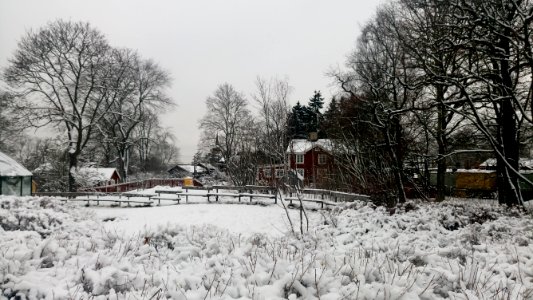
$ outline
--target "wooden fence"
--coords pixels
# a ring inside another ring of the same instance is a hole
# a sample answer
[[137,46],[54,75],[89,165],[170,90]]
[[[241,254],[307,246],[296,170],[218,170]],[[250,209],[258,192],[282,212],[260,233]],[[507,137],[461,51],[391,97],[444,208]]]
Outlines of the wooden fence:
[[[225,186],[217,185],[215,186],[183,186],[181,191],[169,190],[156,190],[154,194],[136,194],[116,192],[117,189],[111,189],[107,186],[108,191],[104,192],[93,191],[77,192],[61,192],[57,193],[49,192],[33,193],[37,196],[51,196],[64,198],[64,200],[87,201],[87,206],[92,201],[96,201],[97,205],[101,201],[112,201],[120,203],[141,203],[151,205],[151,200],[157,200],[159,205],[162,200],[172,200],[179,204],[183,196],[187,203],[190,197],[205,197],[209,203],[211,198],[217,202],[219,198],[226,197],[237,199],[240,203],[242,198],[247,198],[251,203],[254,199],[261,198],[272,199],[276,204],[278,200],[278,192],[276,188],[265,186]],[[365,195],[318,189],[304,189],[297,191],[289,191],[283,198],[291,203],[298,204],[300,201],[318,203],[321,207],[337,205],[337,202],[351,202],[356,200],[369,201],[370,197]],[[161,180],[154,180],[132,183],[127,187],[134,187],[136,189],[153,187],[159,185],[165,185],[166,179]],[[129,199],[132,197],[143,197],[149,200],[141,202]],[[175,198],[162,197],[161,194],[173,194]],[[201,190],[206,193],[190,193],[189,190]],[[175,186],[180,186],[180,181],[174,181]],[[114,188],[118,186],[124,187],[124,184],[120,185],[109,186]]]
[[[138,189],[147,189],[152,188],[156,186],[169,186],[174,187],[183,185],[185,179],[181,178],[153,178],[149,179],[124,183],[112,185],[103,186],[99,186],[88,188],[82,189],[82,191],[87,192],[125,192]],[[193,185],[201,187],[203,185],[197,180],[193,178]]]

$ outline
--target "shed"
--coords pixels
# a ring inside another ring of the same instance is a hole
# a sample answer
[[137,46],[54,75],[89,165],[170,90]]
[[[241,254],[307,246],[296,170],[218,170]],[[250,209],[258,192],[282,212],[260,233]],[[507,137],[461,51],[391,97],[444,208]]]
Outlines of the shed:
[[82,167],[77,170],[77,176],[76,180],[83,186],[87,187],[94,186],[98,186],[118,184],[120,182],[121,178],[116,168],[89,167]]
[[31,195],[32,189],[32,173],[23,166],[7,155],[1,152],[0,153],[0,195],[11,195],[22,196]]
[[178,164],[168,170],[168,172],[172,177],[177,178],[190,177],[194,177],[205,174],[208,170],[205,168],[199,165],[189,164]]

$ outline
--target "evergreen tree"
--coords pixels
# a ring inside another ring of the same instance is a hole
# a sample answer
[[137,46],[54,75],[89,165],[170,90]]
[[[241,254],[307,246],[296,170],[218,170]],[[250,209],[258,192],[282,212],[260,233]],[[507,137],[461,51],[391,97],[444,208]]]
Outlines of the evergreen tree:
[[319,124],[319,131],[329,138],[331,138],[337,135],[341,129],[340,126],[340,122],[339,118],[341,113],[340,108],[336,99],[332,98],[331,102],[329,103],[328,107],[323,116],[323,120],[321,124]]
[[288,139],[302,138],[307,138],[306,112],[307,108],[301,105],[299,101],[298,103],[294,106],[289,114],[288,127]]
[[314,91],[314,96],[309,99],[309,103],[308,106],[313,112],[318,113],[320,112],[320,109],[322,109],[324,104],[324,99],[322,96],[320,91]]
[[[323,108],[324,103],[324,99],[319,91],[314,91],[314,95],[309,100],[308,106],[305,108],[304,113],[305,117],[304,118],[305,123],[307,132],[318,132],[319,126],[322,122],[323,118],[322,114],[319,110]],[[325,138],[325,132],[319,132],[319,138]]]

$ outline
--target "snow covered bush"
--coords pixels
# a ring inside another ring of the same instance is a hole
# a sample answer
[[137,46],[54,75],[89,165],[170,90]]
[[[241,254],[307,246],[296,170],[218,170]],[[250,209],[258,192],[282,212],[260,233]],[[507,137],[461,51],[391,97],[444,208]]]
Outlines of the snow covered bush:
[[321,221],[314,223],[308,234],[298,237],[290,235],[275,237],[264,234],[238,235],[211,225],[185,227],[171,224],[132,235],[126,235],[104,229],[103,221],[88,213],[87,209],[73,207],[47,198],[27,198],[4,197],[0,199],[0,286],[2,299],[106,299],[110,298],[175,299],[468,299],[531,299],[533,295],[533,220],[518,211],[510,211],[481,203],[458,202],[437,204],[413,203],[391,214],[384,208],[358,202],[324,213]]

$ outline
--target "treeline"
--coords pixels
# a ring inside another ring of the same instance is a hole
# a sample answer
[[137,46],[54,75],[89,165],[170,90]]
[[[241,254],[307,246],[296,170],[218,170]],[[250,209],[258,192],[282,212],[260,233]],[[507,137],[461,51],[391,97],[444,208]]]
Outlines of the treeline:
[[521,148],[528,155],[527,151],[531,142],[532,108],[531,104],[533,59],[531,40],[533,6],[530,1],[513,0],[503,1],[496,0],[480,1],[456,0],[400,0],[383,5],[364,27],[353,52],[349,57],[346,71],[336,71],[331,74],[346,93],[342,100],[338,120],[333,126],[339,129],[337,137],[358,154],[357,169],[361,182],[380,182],[375,179],[384,178],[396,187],[392,192],[401,202],[405,200],[405,184],[413,180],[406,170],[406,162],[417,155],[427,165],[434,161],[437,166],[437,200],[443,200],[445,195],[445,174],[450,158],[461,153],[488,153],[497,159],[497,182],[499,203],[520,206],[523,202],[519,182],[528,180],[519,174],[519,160]]
[[[100,31],[83,22],[69,22],[59,20],[35,31],[30,31],[21,39],[15,52],[3,74],[3,78],[7,85],[1,95],[2,108],[0,119],[3,128],[0,137],[0,147],[20,158],[26,156],[24,162],[30,169],[41,167],[44,171],[67,175],[59,178],[68,178],[68,182],[59,183],[68,186],[71,191],[76,189],[76,169],[81,165],[115,166],[124,180],[131,171],[156,171],[178,155],[173,136],[159,124],[159,113],[173,105],[166,93],[170,80],[169,74],[153,61],[142,58],[135,50],[112,47]],[[24,129],[41,127],[54,128],[57,133],[55,137],[44,139],[15,134]]]
[[[407,186],[420,198],[435,197],[440,202],[446,195],[445,173],[450,168],[474,166],[475,162],[492,157],[496,158],[498,198],[501,204],[523,205],[520,183],[532,184],[519,173],[519,155],[529,156],[531,141],[533,80],[533,49],[531,45],[533,6],[530,1],[400,0],[381,5],[371,20],[366,23],[353,51],[349,56],[345,68],[329,72],[342,92],[325,107],[320,93],[316,92],[307,105],[298,104],[291,108],[287,105],[288,85],[286,81],[258,79],[252,99],[259,109],[255,116],[248,109],[246,97],[228,84],[221,85],[207,101],[208,114],[200,122],[207,157],[220,156],[228,166],[228,172],[235,184],[252,183],[258,165],[264,163],[282,163],[288,141],[292,138],[306,138],[310,132],[318,132],[318,137],[332,139],[336,145],[335,154],[340,173],[333,181],[341,187],[370,194],[391,204],[405,201]],[[429,187],[430,170],[435,165],[437,170],[436,190]]]

